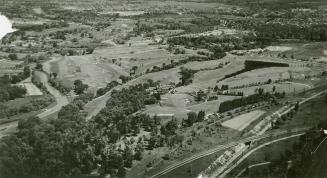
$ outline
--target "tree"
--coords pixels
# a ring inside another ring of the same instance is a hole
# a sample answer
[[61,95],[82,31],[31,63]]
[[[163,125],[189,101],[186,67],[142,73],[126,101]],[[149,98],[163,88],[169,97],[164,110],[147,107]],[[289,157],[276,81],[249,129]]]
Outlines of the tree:
[[187,85],[191,83],[192,83],[192,81],[195,71],[191,69],[186,69],[188,68],[181,67],[180,70],[179,74],[180,74],[181,85]]
[[300,106],[299,102],[297,102],[294,107],[295,112],[297,112],[299,110],[299,106]]
[[120,178],[125,178],[126,174],[126,169],[123,167],[119,167],[118,171],[117,172],[117,177]]
[[120,77],[119,75],[119,79],[123,82],[121,83],[125,83],[131,79],[132,78],[122,75]]
[[202,110],[198,112],[197,118],[197,122],[202,122],[204,120],[205,116],[205,111]]
[[202,101],[202,100],[205,95],[205,94],[203,90],[199,90],[196,94],[195,99],[195,101],[199,102]]
[[13,54],[9,54],[8,57],[10,60],[17,60],[18,59],[17,54],[11,53]]
[[41,63],[37,63],[35,69],[39,70],[43,70],[43,65]]
[[30,76],[31,72],[30,68],[28,67],[30,66],[25,66],[23,70],[23,73],[26,78]]
[[141,160],[143,156],[142,154],[144,150],[142,144],[140,143],[138,143],[136,149],[135,148],[135,153],[134,158],[137,160]]
[[54,79],[56,79],[58,74],[54,72],[52,74]]
[[258,94],[261,95],[263,95],[264,91],[264,89],[263,88],[259,88],[258,90]]
[[217,92],[219,89],[220,88],[216,85],[214,88],[214,92]]
[[131,168],[133,163],[133,159],[134,157],[132,151],[129,146],[126,146],[125,150],[124,151],[123,157],[124,161],[124,166],[128,168]]
[[196,113],[192,111],[192,112],[187,113],[187,115],[188,117],[186,121],[188,126],[192,126],[194,122],[195,123],[196,122],[198,117]]
[[138,68],[137,66],[133,66],[132,69],[134,72],[135,73]]
[[75,80],[74,83],[74,90],[77,95],[83,94],[86,89],[88,89],[88,85],[83,83],[81,80]]
[[88,54],[92,54],[94,52],[95,48],[93,47],[87,47],[86,52]]

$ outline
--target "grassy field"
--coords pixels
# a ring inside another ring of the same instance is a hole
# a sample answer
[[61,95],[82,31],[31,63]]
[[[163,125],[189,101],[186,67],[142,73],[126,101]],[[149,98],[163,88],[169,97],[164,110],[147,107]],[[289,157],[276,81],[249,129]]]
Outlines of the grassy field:
[[248,113],[237,116],[232,119],[226,121],[222,123],[222,126],[227,127],[240,131],[242,131],[254,121],[261,117],[265,112],[266,111],[256,110]]
[[[229,60],[230,64],[226,65],[222,68],[213,70],[208,70],[197,72],[194,76],[193,82],[189,85],[176,88],[177,91],[182,93],[187,92],[192,92],[200,90],[204,90],[208,88],[209,87],[214,87],[217,83],[218,80],[223,79],[226,75],[240,70],[243,69],[244,65],[243,66],[244,61],[239,59],[232,55],[229,55],[224,58],[220,60],[216,61],[228,62]],[[214,61],[210,62],[206,62],[205,66],[212,64]],[[211,67],[215,67],[213,64]]]
[[326,52],[327,48],[327,44],[322,42],[313,42],[309,43],[289,43],[283,44],[281,45],[286,46],[292,48],[291,50],[288,50],[281,53],[282,54],[284,54],[289,57],[289,56],[294,55],[294,58],[299,59],[309,59],[314,58],[327,57],[327,53]]
[[114,64],[110,61],[103,58],[90,55],[83,56],[73,56],[59,57],[59,59],[55,59],[54,62],[50,62],[50,71],[58,74],[58,79],[68,86],[72,86],[75,79],[79,79],[81,80],[93,88],[103,87],[111,81],[118,79],[120,75],[127,75],[127,72],[123,70],[120,66]]

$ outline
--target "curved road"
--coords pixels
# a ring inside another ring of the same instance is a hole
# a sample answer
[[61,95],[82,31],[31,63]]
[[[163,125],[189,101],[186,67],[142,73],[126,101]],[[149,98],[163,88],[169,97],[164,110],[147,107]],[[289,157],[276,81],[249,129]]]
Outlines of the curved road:
[[[43,109],[45,110],[41,113],[37,115],[40,119],[44,119],[58,112],[61,108],[69,103],[67,97],[62,94],[57,90],[48,84],[48,77],[44,72],[36,71],[35,71],[38,76],[39,76],[41,81],[49,92],[55,98],[56,102],[57,103],[53,106],[49,108]],[[15,121],[1,125],[0,126],[0,138],[6,135],[6,133],[10,132],[15,130],[18,124],[18,121]]]

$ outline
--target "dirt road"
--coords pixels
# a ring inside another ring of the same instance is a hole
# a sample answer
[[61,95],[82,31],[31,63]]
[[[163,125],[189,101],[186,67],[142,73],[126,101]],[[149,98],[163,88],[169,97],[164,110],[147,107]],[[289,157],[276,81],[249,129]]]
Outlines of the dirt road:
[[[34,73],[39,76],[42,82],[47,89],[51,95],[53,95],[56,101],[56,105],[53,106],[49,108],[44,109],[44,111],[36,116],[40,117],[38,118],[45,119],[50,116],[57,113],[61,108],[69,103],[67,97],[63,95],[57,90],[49,85],[48,82],[48,78],[46,74],[43,72],[37,71]],[[7,123],[2,125],[0,125],[0,138],[8,134],[9,133],[13,132],[16,128],[18,124],[18,121],[14,121],[14,122]]]

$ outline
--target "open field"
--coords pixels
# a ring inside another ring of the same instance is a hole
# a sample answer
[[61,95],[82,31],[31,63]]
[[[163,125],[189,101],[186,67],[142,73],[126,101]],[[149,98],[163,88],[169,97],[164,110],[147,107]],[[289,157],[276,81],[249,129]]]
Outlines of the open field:
[[16,74],[22,71],[22,68],[18,66],[20,65],[24,62],[20,61],[14,61],[2,59],[0,59],[0,76],[2,76],[8,74]]
[[148,69],[152,69],[152,67],[156,66],[160,67],[164,64],[169,64],[173,60],[176,62],[187,57],[193,55],[192,50],[188,53],[187,49],[185,54],[172,54],[164,48],[168,47],[164,45],[159,45],[155,44],[153,40],[138,37],[134,38],[134,37],[124,44],[120,45],[116,45],[108,48],[100,48],[95,50],[94,54],[106,58],[110,60],[117,60],[117,64],[118,64],[127,70],[131,69],[133,66],[137,66],[138,68],[135,73],[144,73]]
[[253,122],[262,116],[265,112],[266,111],[256,110],[245,114],[243,114],[239,116],[234,117],[234,118],[229,120],[222,123],[222,126],[227,127],[240,131],[242,131]]
[[147,106],[146,110],[144,112],[150,115],[151,116],[163,114],[174,114],[174,117],[178,118],[180,122],[182,118],[186,118],[187,117],[187,113],[191,111],[192,110],[187,109],[187,105],[188,107],[193,101],[193,97],[189,95],[185,94],[167,94],[162,96],[161,95],[161,100],[159,105],[153,105]]
[[26,92],[26,96],[38,96],[43,95],[42,91],[32,83],[20,83],[22,84],[17,84],[20,86],[25,88],[27,93]]
[[295,94],[299,93],[304,92],[312,88],[314,86],[307,84],[298,83],[292,82],[282,82],[284,83],[268,84],[258,86],[248,87],[240,89],[232,89],[228,91],[237,92],[243,92],[245,96],[255,94],[257,89],[260,88],[265,89],[263,90],[267,92],[271,92],[273,91],[273,87],[275,87],[275,92],[281,93],[285,92],[287,94]]
[[77,56],[57,57],[60,59],[56,59],[50,63],[51,67],[50,66],[50,71],[58,74],[57,78],[63,82],[66,85],[72,87],[74,80],[80,79],[91,87],[95,88],[107,86],[105,84],[118,79],[120,75],[127,75],[127,73],[120,67],[115,64],[113,64],[106,60],[100,57],[96,57],[89,55],[84,56]]
[[312,43],[291,43],[281,44],[293,49],[285,51],[282,52],[282,54],[284,54],[289,57],[289,56],[294,55],[294,58],[299,59],[304,59],[308,60],[312,58],[316,58],[327,57],[326,51],[327,49],[327,44],[323,42],[316,42]]
[[[179,92],[192,92],[200,90],[204,90],[208,88],[209,87],[214,87],[217,83],[218,80],[223,79],[226,75],[240,70],[244,68],[244,64],[243,66],[244,61],[242,60],[236,59],[236,57],[232,56],[227,56],[221,61],[229,61],[230,63],[222,68],[213,70],[209,70],[197,72],[194,76],[193,82],[189,85],[180,87],[175,89]],[[210,65],[215,62],[213,60],[212,62],[208,62],[202,65],[205,65],[203,66]],[[211,67],[217,67],[212,65]]]

